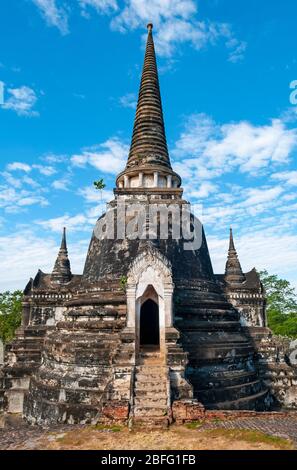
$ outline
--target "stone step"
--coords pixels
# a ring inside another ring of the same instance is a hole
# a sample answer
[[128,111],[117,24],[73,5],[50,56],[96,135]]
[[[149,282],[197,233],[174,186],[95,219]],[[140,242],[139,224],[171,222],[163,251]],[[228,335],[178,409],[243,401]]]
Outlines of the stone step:
[[213,403],[209,404],[204,404],[205,408],[221,410],[230,410],[234,409],[245,410],[255,410],[255,404],[259,404],[256,409],[261,411],[265,409],[264,404],[265,397],[268,395],[268,390],[266,389],[262,391],[245,397],[240,398],[236,400]]
[[137,365],[135,369],[137,373],[138,372],[143,372],[147,371],[162,374],[160,373],[164,374],[167,370],[167,368],[165,365],[159,364],[154,365],[152,364],[139,364],[141,365]]
[[159,387],[160,389],[164,389],[166,386],[166,381],[165,381],[163,376],[159,377],[143,376],[139,376],[135,378],[134,387],[136,389],[150,389],[154,391]]
[[166,416],[167,414],[167,406],[155,407],[135,406],[134,409],[134,416],[149,417],[157,417]]
[[209,401],[215,402],[220,401],[225,399],[228,400],[232,400],[232,398],[238,399],[261,391],[262,386],[260,380],[255,380],[255,381],[237,385],[215,389],[199,390],[197,392],[198,399],[202,401],[202,402]]
[[154,399],[150,397],[134,397],[134,405],[139,407],[158,408],[166,408],[167,404],[167,399],[166,395],[162,397],[155,397]]
[[150,417],[134,416],[131,421],[131,428],[135,430],[139,430],[143,431],[144,427],[146,431],[149,430],[163,429],[167,429],[170,424],[171,424],[171,420],[168,416],[156,417]]
[[47,329],[50,329],[46,326],[37,326],[39,327],[29,326],[31,327],[26,327],[24,331],[24,337],[28,338],[29,339],[38,338],[36,337],[41,338],[45,336]]
[[154,396],[157,394],[166,394],[167,392],[167,384],[153,384],[153,386],[147,386],[147,384],[139,384],[134,387],[134,391],[135,395],[139,394],[140,395]]
[[167,373],[167,368],[164,367],[160,365],[158,366],[152,365],[148,365],[144,364],[146,365],[140,365],[136,367],[135,374],[138,375],[148,375],[165,377]]
[[[138,365],[136,368],[134,387],[134,400],[133,417],[142,418],[144,422],[150,422],[153,418],[163,419],[167,414],[167,379],[168,369],[166,366],[153,364],[146,364],[142,365]],[[155,352],[148,352],[146,355],[150,361],[154,359],[156,355]]]
[[224,371],[217,373],[212,373],[211,378],[207,377],[203,377],[199,371],[193,373],[189,375],[190,382],[198,388],[202,390],[213,389],[217,389],[232,386],[244,384],[250,382],[252,382],[257,379],[257,374],[253,371],[244,371]]
[[40,351],[34,351],[36,352],[31,352],[29,353],[25,352],[19,353],[21,352],[13,353],[12,353],[11,357],[10,354],[7,355],[8,362],[10,362],[11,358],[12,357],[15,356],[16,357],[16,361],[20,363],[33,362],[33,363],[38,362],[40,362],[41,358],[41,354]]
[[152,377],[145,377],[141,376],[143,377],[136,377],[135,383],[134,384],[134,388],[138,390],[150,390],[154,391],[166,389],[167,385],[168,384],[164,381],[163,377],[155,378],[157,377],[150,378]]
[[161,385],[166,385],[167,381],[162,373],[162,375],[152,375],[154,376],[149,375],[137,374],[135,377],[135,383],[136,385],[141,384],[147,384],[149,388],[150,387],[156,385],[163,384]]
[[139,357],[160,357],[160,351],[141,351],[139,355],[141,356]]
[[143,358],[139,359],[139,364],[143,366],[147,366],[147,367],[151,366],[153,367],[162,366],[163,362],[164,361],[159,358]]

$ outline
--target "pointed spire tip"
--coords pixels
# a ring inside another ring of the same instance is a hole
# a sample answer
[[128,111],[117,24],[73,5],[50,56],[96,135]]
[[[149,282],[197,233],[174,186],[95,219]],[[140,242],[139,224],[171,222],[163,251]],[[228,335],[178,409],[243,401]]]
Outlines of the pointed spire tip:
[[134,124],[133,133],[128,160],[126,168],[128,169],[134,166],[148,165],[152,162],[159,164],[171,170],[171,166],[168,152],[161,99],[155,50],[152,32],[153,25],[149,22],[146,47],[137,107]]
[[55,263],[53,271],[52,270],[51,280],[59,284],[64,284],[70,281],[72,277],[71,269],[68,254],[66,236],[66,227],[63,227],[63,231],[60,249]]

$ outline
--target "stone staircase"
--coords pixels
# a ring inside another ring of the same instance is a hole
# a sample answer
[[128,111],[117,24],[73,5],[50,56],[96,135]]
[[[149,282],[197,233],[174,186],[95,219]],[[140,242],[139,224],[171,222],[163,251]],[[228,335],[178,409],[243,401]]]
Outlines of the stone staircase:
[[169,373],[168,368],[161,361],[159,352],[147,350],[141,353],[139,363],[135,370],[134,393],[132,407],[130,415],[132,420],[132,424],[135,425],[143,423],[146,427],[150,425],[158,425],[166,427],[171,421],[171,410],[169,396],[170,392],[169,379]]
[[0,373],[0,410],[4,410],[10,413],[21,413],[23,410],[23,402],[25,393],[27,392],[32,374],[39,366],[41,361],[41,350],[46,332],[49,327],[42,325],[37,325],[33,326],[29,326],[25,328],[21,327],[17,330],[14,340],[10,343],[6,345],[5,352],[5,362]]

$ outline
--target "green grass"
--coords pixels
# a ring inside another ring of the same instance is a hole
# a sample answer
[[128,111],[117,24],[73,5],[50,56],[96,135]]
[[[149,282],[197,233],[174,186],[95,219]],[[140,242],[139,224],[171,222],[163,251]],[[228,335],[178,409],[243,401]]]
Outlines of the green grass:
[[189,423],[186,423],[185,426],[187,429],[196,429],[202,426],[203,422],[204,421],[195,420],[197,421],[193,421]]
[[223,419],[219,418],[212,418],[211,421],[212,422],[216,424],[218,424],[224,421]]
[[224,429],[215,429],[213,430],[206,430],[205,432],[211,437],[223,437],[228,438],[232,440],[240,440],[248,442],[253,444],[258,443],[262,443],[271,445],[283,450],[293,450],[295,445],[289,440],[257,431],[241,429],[232,430]]
[[100,424],[96,424],[94,427],[94,429],[101,431],[105,431],[118,432],[122,431],[123,428],[121,426],[117,425],[110,425]]

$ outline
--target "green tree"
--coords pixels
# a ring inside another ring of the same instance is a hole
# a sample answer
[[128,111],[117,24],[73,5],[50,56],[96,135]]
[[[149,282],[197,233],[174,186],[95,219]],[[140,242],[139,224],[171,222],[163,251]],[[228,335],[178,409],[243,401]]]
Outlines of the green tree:
[[293,311],[297,311],[297,297],[295,289],[291,285],[289,281],[280,278],[276,275],[271,275],[265,270],[260,273],[260,277],[265,289],[267,298],[267,311],[274,311],[285,314]]
[[274,334],[296,338],[297,338],[297,295],[295,290],[291,285],[289,281],[280,278],[276,275],[270,275],[266,270],[259,273],[266,292],[267,304],[267,312],[268,324]]
[[23,293],[20,291],[11,292],[7,291],[8,292],[0,293],[0,337],[4,343],[8,342],[13,339],[15,334],[15,330],[21,325],[21,321],[22,303]]

